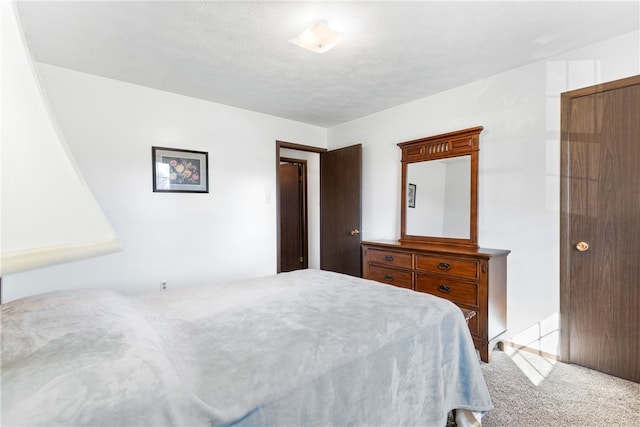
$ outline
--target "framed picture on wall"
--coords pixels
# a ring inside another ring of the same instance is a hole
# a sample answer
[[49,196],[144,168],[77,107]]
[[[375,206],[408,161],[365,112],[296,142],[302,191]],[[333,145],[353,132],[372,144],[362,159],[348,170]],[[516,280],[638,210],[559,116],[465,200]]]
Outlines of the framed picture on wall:
[[409,208],[415,208],[416,188],[416,184],[408,184],[408,191],[407,195],[408,205]]
[[175,192],[208,193],[209,189],[208,176],[208,153],[199,151],[160,147],[152,146],[152,153],[153,185],[153,192]]

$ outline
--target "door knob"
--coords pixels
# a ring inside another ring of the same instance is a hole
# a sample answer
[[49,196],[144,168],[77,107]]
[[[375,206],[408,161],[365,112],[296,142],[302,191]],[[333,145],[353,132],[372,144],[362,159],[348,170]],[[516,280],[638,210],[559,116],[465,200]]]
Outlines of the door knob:
[[354,229],[350,231],[351,235],[355,236],[360,234],[360,231],[358,229]]
[[587,242],[581,241],[576,244],[576,249],[581,252],[584,252],[588,250],[589,249],[589,245]]

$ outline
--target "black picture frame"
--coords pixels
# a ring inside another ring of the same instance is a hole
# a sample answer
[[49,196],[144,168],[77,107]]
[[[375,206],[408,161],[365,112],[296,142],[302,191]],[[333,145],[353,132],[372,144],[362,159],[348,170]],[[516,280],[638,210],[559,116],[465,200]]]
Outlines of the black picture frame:
[[416,184],[410,184],[412,183],[408,184],[408,191],[407,195],[408,207],[411,208],[415,208],[416,190]]
[[182,149],[152,146],[153,192],[198,193],[209,193],[208,155],[207,152]]

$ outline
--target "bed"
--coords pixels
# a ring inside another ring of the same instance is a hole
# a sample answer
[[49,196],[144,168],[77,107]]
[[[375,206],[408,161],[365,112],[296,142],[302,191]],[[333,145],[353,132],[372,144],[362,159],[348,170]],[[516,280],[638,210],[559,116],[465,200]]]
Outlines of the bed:
[[459,408],[460,414],[483,413],[493,408],[464,317],[454,304],[433,296],[326,271],[302,270],[261,278],[188,289],[129,296],[106,290],[71,290],[39,294],[2,305],[2,377],[1,381],[2,425],[72,426],[76,425],[153,426],[446,426],[448,411]]

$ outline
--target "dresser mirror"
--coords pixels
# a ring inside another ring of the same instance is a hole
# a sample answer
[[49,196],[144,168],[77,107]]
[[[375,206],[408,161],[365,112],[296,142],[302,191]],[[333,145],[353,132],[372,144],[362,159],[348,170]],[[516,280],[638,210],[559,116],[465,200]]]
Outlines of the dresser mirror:
[[417,236],[428,236],[470,239],[470,223],[471,159],[470,155],[407,164],[407,189],[406,234]]
[[402,153],[401,242],[417,242],[435,244],[445,244],[477,248],[477,198],[479,135],[483,128],[476,127],[455,132],[399,143]]

